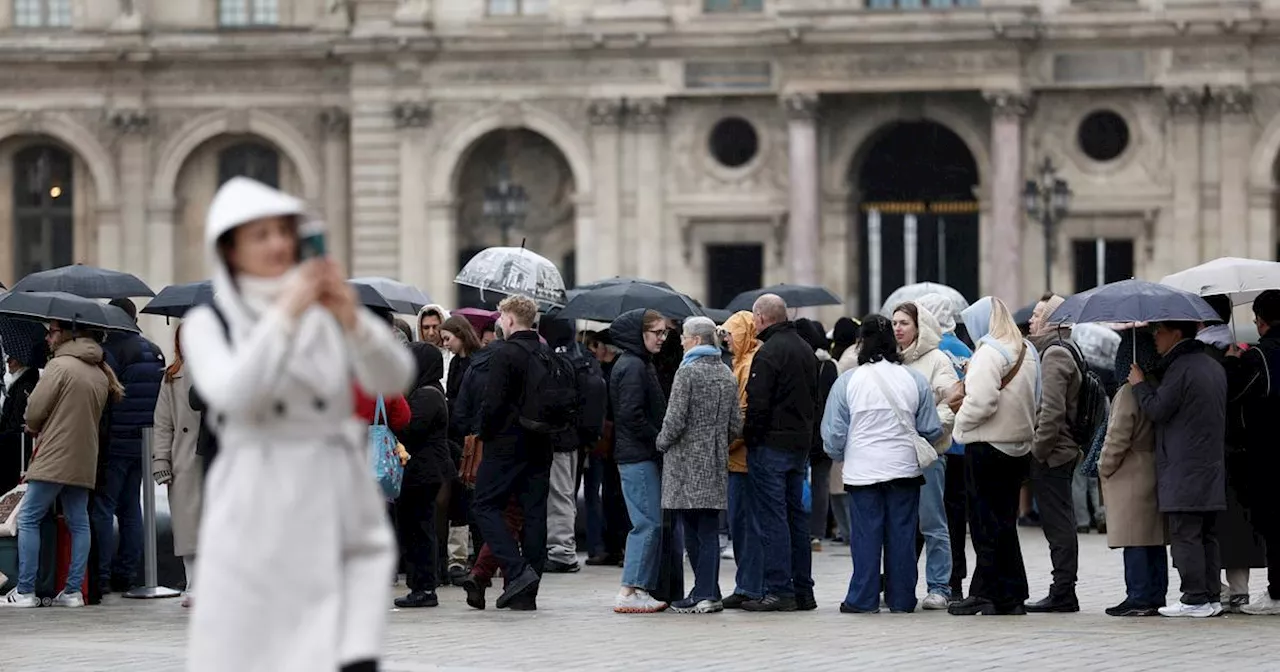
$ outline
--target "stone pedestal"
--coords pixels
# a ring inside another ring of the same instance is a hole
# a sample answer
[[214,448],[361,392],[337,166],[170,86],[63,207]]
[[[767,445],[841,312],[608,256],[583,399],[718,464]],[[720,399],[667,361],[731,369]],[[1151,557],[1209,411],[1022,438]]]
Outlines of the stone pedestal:
[[666,111],[664,99],[641,99],[628,102],[628,120],[634,127],[636,134],[636,214],[638,230],[641,234],[635,251],[637,255],[637,273],[639,277],[652,280],[662,280],[666,275],[664,251],[672,237],[668,235],[664,209],[663,145],[665,138],[663,131]]
[[1173,198],[1172,230],[1158,237],[1155,254],[1170,259],[1179,269],[1195,265],[1201,253],[1201,146],[1200,131],[1204,100],[1201,91],[1187,87],[1167,91],[1166,95],[1172,119],[1174,191]]
[[819,282],[818,266],[821,231],[819,220],[819,200],[820,194],[817,140],[817,118],[818,98],[816,94],[795,94],[783,99],[784,106],[788,114],[788,136],[790,203],[786,254],[789,261],[789,283],[815,286]]
[[1022,204],[1023,179],[1022,164],[1022,142],[1023,120],[1030,107],[1030,98],[1020,92],[991,92],[984,95],[992,108],[991,187],[991,218],[990,233],[981,241],[983,247],[981,280],[982,292],[1002,299],[1014,310],[1030,293],[1022,287],[1019,269],[1019,261],[1022,254],[1022,232],[1025,225]]
[[577,233],[578,282],[582,284],[618,274],[619,269],[621,229],[620,159],[622,102],[616,99],[600,99],[591,102],[589,109],[592,131],[595,173],[595,225],[592,231],[583,231],[581,226]]

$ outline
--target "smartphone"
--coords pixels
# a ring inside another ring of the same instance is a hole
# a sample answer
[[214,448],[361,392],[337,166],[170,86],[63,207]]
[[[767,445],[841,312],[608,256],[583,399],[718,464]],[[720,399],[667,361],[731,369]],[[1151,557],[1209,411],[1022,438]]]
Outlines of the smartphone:
[[313,258],[326,256],[325,231],[325,224],[320,221],[314,220],[304,223],[299,229],[299,244],[300,248],[299,257],[304,261]]

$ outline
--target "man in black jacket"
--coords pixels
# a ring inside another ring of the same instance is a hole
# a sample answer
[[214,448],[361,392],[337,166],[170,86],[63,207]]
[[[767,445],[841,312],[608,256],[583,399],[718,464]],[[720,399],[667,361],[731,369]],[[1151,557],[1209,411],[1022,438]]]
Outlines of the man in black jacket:
[[748,449],[748,471],[755,494],[756,522],[762,542],[765,597],[745,602],[740,606],[747,611],[788,611],[817,609],[813,589],[809,515],[804,509],[802,498],[818,398],[817,381],[817,361],[812,348],[801,337],[788,317],[786,303],[777,295],[763,295],[752,308],[759,340],[764,343],[753,359],[748,387],[743,435]]
[[[547,504],[553,449],[549,436],[525,429],[520,422],[532,354],[543,346],[532,326],[537,316],[537,304],[525,296],[510,296],[499,304],[499,324],[507,338],[493,357],[481,409],[481,430],[479,436],[484,445],[484,454],[477,476],[473,512],[485,539],[502,565],[507,586],[495,604],[499,609],[536,610],[536,594],[546,559],[547,521]],[[502,513],[514,493],[525,513],[520,544],[507,529]]]

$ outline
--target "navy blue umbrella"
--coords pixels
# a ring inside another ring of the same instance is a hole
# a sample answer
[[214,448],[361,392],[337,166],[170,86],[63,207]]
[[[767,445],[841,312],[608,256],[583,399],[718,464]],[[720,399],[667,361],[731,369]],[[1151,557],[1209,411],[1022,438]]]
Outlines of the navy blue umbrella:
[[8,318],[0,318],[0,345],[3,349],[5,357],[15,359],[24,366],[31,368],[42,368],[46,362],[47,350],[45,339],[47,330],[40,322]]
[[175,318],[181,318],[191,308],[197,305],[213,303],[213,290],[211,281],[205,280],[197,282],[168,286],[161,290],[140,312],[146,314]]
[[1218,321],[1222,318],[1200,296],[1161,284],[1132,279],[1108,284],[1074,295],[1066,300],[1049,318],[1049,322],[1055,324],[1157,322],[1179,321],[1194,322]]

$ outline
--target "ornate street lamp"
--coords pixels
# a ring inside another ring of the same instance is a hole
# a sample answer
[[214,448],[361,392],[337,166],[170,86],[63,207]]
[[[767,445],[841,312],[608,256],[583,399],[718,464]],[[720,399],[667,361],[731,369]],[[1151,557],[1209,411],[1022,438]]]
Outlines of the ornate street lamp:
[[504,161],[498,165],[498,177],[495,185],[484,188],[483,215],[486,220],[496,222],[502,232],[502,246],[510,246],[510,233],[513,228],[522,226],[528,214],[529,202],[525,189],[511,180],[509,164]]
[[1057,176],[1057,170],[1050,158],[1046,156],[1038,169],[1035,179],[1027,180],[1024,189],[1024,204],[1028,217],[1039,221],[1044,230],[1045,276],[1045,292],[1052,291],[1052,265],[1055,254],[1057,227],[1065,218],[1070,206],[1072,194],[1067,182]]

